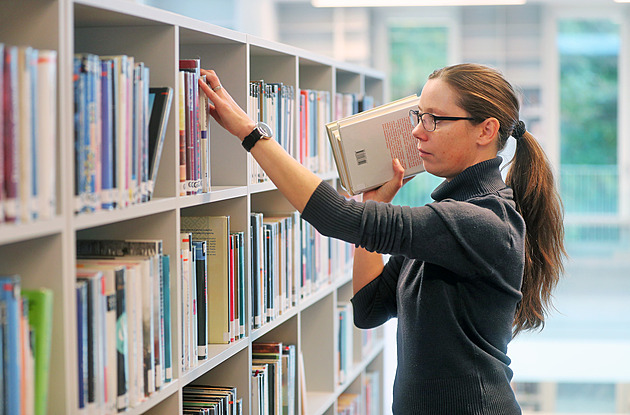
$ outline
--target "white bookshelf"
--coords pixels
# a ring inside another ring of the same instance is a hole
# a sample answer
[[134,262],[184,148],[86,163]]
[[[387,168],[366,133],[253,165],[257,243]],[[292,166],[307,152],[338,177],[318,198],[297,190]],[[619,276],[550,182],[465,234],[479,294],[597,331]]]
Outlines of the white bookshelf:
[[[54,293],[53,327],[48,414],[78,414],[77,355],[76,349],[75,244],[79,238],[154,238],[163,240],[165,254],[178,258],[180,217],[195,215],[231,215],[231,230],[244,232],[248,241],[250,212],[274,212],[290,210],[289,204],[271,183],[249,184],[248,155],[237,141],[212,120],[210,136],[211,150],[211,193],[179,197],[177,99],[173,101],[154,196],[150,202],[119,210],[73,215],[74,155],[72,61],[74,53],[127,54],[149,66],[151,86],[171,86],[177,95],[178,59],[200,57],[203,67],[214,69],[239,105],[246,107],[249,82],[258,78],[305,88],[373,95],[377,105],[384,102],[385,75],[377,71],[340,62],[299,49],[257,38],[134,2],[123,0],[26,0],[0,2],[0,42],[10,45],[24,45],[58,51],[57,213],[53,219],[26,224],[0,224],[0,274],[20,273],[23,288],[47,287]],[[181,319],[180,273],[176,260],[170,265],[172,314],[173,380],[126,414],[177,414],[182,412],[182,389],[189,383],[204,383],[234,385],[243,399],[243,413],[250,414],[251,343],[259,340],[292,343],[304,354],[308,415],[336,414],[336,399],[345,391],[358,392],[367,371],[381,371],[381,402],[383,393],[383,331],[378,329],[376,345],[367,353],[355,348],[350,379],[342,384],[338,383],[335,359],[337,301],[348,301],[351,295],[349,270],[335,270],[331,283],[305,298],[274,321],[254,330],[250,329],[250,302],[246,306],[246,337],[232,344],[210,346],[208,359],[192,370],[182,371],[180,355]],[[335,172],[327,172],[321,177],[338,187]],[[296,384],[298,395],[295,410],[299,412],[302,397]],[[248,276],[246,286],[247,299],[251,294]],[[249,254],[246,250],[246,268],[249,276]]]

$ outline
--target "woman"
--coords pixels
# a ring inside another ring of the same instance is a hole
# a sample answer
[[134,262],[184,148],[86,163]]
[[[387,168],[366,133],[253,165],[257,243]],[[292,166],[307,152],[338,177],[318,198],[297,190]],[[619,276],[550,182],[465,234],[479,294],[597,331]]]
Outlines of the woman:
[[[553,289],[562,271],[563,245],[562,207],[547,159],[538,143],[519,119],[519,104],[512,87],[496,70],[480,65],[464,64],[439,69],[430,76],[419,98],[418,108],[410,114],[425,170],[446,180],[431,194],[435,202],[420,207],[402,207],[389,204],[403,184],[403,167],[395,160],[393,180],[363,195],[363,203],[347,200],[292,158],[274,140],[258,140],[250,151],[283,195],[323,234],[357,244],[353,272],[353,302],[355,324],[363,329],[377,326],[393,317],[398,317],[398,363],[394,389],[393,410],[394,414],[518,414],[522,413],[510,385],[512,374],[506,346],[518,332],[542,327]],[[206,71],[208,85],[200,84],[213,104],[209,112],[226,129],[242,140],[253,131],[255,123],[235,104],[213,71]],[[516,153],[505,182],[501,178],[498,154],[511,134],[517,140]],[[392,255],[385,266],[381,254]]]

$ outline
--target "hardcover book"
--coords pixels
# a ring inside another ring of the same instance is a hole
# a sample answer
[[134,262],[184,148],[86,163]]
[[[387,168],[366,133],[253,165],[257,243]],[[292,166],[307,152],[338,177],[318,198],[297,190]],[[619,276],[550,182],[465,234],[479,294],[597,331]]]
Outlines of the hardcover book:
[[326,124],[326,129],[341,182],[343,186],[351,196],[376,188],[390,180],[393,176],[392,160],[397,157],[405,170],[405,178],[411,177],[425,170],[417,147],[416,139],[411,134],[413,128],[409,120],[409,110],[417,107],[418,97],[414,95]]

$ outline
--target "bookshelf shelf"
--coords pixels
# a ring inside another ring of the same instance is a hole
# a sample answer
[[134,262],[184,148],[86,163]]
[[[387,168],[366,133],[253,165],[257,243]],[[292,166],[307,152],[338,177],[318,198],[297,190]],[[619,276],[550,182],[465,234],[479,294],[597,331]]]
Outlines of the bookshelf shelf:
[[[252,249],[249,243],[253,212],[262,212],[266,217],[295,211],[270,181],[252,184],[252,159],[237,140],[220,127],[214,120],[210,120],[210,192],[194,195],[180,196],[179,165],[179,59],[198,58],[203,68],[214,69],[239,106],[248,108],[251,81],[280,82],[295,89],[294,112],[299,115],[299,91],[308,89],[330,94],[330,106],[323,115],[329,118],[335,113],[334,93],[370,94],[378,105],[384,99],[385,80],[382,72],[333,60],[308,51],[262,39],[127,0],[25,0],[21,2],[0,2],[0,44],[53,50],[57,52],[56,158],[54,171],[56,208],[52,218],[18,224],[0,223],[0,275],[19,274],[22,289],[48,288],[53,295],[51,353],[47,410],[48,414],[104,414],[100,408],[80,409],[78,341],[77,270],[77,241],[88,239],[161,239],[163,254],[170,256],[169,283],[172,379],[124,412],[129,415],[167,415],[183,413],[183,389],[189,385],[229,385],[237,388],[245,415],[253,415],[251,366],[254,343],[273,342],[295,345],[296,356],[303,355],[304,373],[296,371],[294,413],[298,414],[305,399],[307,415],[336,414],[338,397],[347,390],[357,390],[368,371],[383,371],[383,332],[375,330],[376,339],[369,351],[363,351],[356,332],[352,367],[345,381],[339,385],[336,358],[339,337],[337,303],[350,300],[352,268],[342,262],[330,271],[313,267],[313,289],[298,293],[295,303],[261,326],[253,329]],[[174,94],[152,199],[122,208],[75,214],[75,137],[73,62],[76,53],[103,55],[129,55],[150,69],[150,85],[171,87]],[[244,336],[230,344],[209,344],[207,358],[185,370],[182,360],[185,305],[182,267],[179,261],[182,247],[180,232],[187,216],[230,215],[230,231],[244,233]],[[330,165],[317,174],[337,188],[338,178]],[[300,124],[296,118],[293,137],[299,137]],[[302,373],[305,379],[305,391],[300,390]],[[295,255],[301,261],[303,252]]]
[[25,224],[0,224],[0,243],[1,245],[20,242],[61,233],[64,227],[64,221],[61,217],[48,220]]

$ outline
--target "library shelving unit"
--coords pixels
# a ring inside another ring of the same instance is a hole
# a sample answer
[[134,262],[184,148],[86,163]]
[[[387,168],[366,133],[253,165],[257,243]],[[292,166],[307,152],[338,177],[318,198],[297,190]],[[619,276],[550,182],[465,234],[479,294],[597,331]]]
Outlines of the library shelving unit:
[[[164,253],[178,259],[180,250],[180,219],[184,216],[207,215],[231,215],[231,230],[244,232],[248,241],[251,212],[287,212],[293,209],[270,182],[251,184],[249,178],[249,156],[238,142],[212,120],[210,125],[211,189],[209,193],[187,196],[179,196],[177,99],[173,101],[154,193],[151,201],[122,209],[75,215],[73,211],[74,195],[74,138],[72,62],[75,53],[92,53],[100,55],[127,54],[150,67],[150,86],[171,86],[177,95],[178,60],[182,58],[200,58],[202,67],[214,69],[239,105],[246,109],[250,82],[259,79],[291,85],[297,90],[309,88],[328,91],[372,95],[377,105],[384,100],[384,75],[377,71],[336,61],[299,49],[257,38],[127,0],[26,0],[0,2],[0,43],[56,50],[58,54],[58,95],[56,161],[56,213],[52,219],[23,224],[0,224],[0,274],[20,274],[23,288],[45,287],[53,291],[54,298],[48,414],[79,414],[78,401],[77,323],[75,293],[76,240],[88,238],[150,238],[163,240]],[[182,414],[182,390],[187,384],[206,383],[236,386],[243,401],[243,414],[250,414],[252,347],[253,341],[279,341],[294,344],[304,357],[305,388],[297,386],[296,415],[304,402],[307,415],[336,414],[339,395],[360,392],[369,372],[380,372],[380,396],[383,389],[383,332],[377,329],[370,349],[363,348],[361,331],[353,327],[354,347],[351,367],[343,382],[339,381],[336,348],[338,338],[337,303],[350,301],[352,290],[348,266],[331,271],[326,283],[274,320],[252,330],[249,300],[246,306],[247,323],[245,337],[229,345],[210,345],[208,359],[195,368],[184,371],[181,364],[182,308],[179,265],[170,261],[172,316],[173,380],[136,407],[127,410],[127,414]],[[320,173],[323,179],[338,187],[335,171]],[[246,249],[246,268],[250,273],[249,253]],[[252,297],[248,281],[245,298]]]

